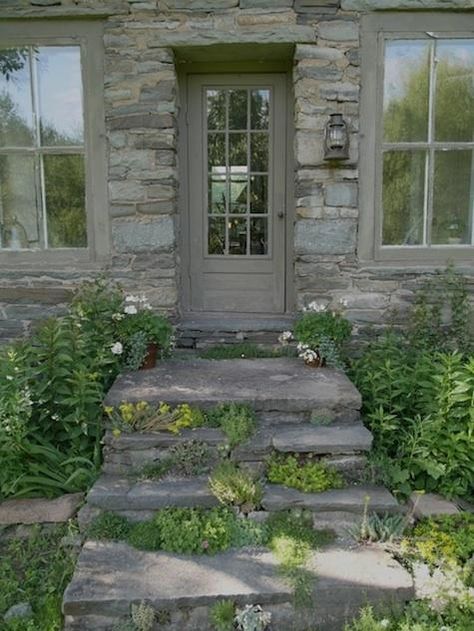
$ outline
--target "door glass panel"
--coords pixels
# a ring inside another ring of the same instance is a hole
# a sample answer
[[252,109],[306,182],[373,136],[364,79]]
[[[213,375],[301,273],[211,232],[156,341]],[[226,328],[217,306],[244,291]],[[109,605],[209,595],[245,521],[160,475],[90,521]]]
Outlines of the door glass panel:
[[251,133],[251,172],[266,172],[268,169],[268,133]]
[[209,183],[208,200],[209,206],[208,210],[209,214],[225,214],[226,210],[227,190],[227,180],[226,175],[209,175]]
[[207,90],[207,122],[209,130],[224,130],[226,127],[226,90]]
[[229,136],[229,165],[231,169],[236,166],[247,166],[247,140],[248,142],[247,134],[241,133],[231,133]]
[[384,154],[383,171],[383,245],[418,245],[423,243],[424,226],[426,152],[422,150],[415,151],[389,151]]
[[243,255],[247,254],[247,224],[248,220],[245,218],[240,218],[230,217],[228,225],[229,229],[229,254],[234,255]]
[[255,256],[268,254],[269,216],[268,182],[270,165],[269,152],[269,138],[271,103],[271,90],[262,88],[231,88],[221,89],[209,88],[206,92],[207,123],[208,179],[207,192],[208,231],[207,246],[209,255]]
[[268,208],[267,204],[268,202],[268,175],[252,175],[250,179],[250,213],[268,213]]
[[270,94],[269,90],[251,90],[251,129],[255,130],[268,129],[269,125],[269,114]]
[[209,254],[216,255],[221,255],[225,254],[225,242],[226,222],[226,218],[216,217],[209,217],[208,240],[208,248]]
[[253,255],[266,255],[268,252],[268,219],[263,217],[259,218],[252,218],[250,221],[250,253]]
[[247,90],[229,90],[229,129],[245,130],[247,129],[248,101],[248,94]]
[[241,213],[245,214],[247,211],[247,192],[248,188],[247,183],[247,175],[232,175],[230,183],[230,213]]

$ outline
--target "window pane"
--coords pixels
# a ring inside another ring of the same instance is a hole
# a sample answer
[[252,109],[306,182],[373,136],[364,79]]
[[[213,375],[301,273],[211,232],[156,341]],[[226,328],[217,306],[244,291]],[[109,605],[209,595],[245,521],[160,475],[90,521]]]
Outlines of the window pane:
[[250,221],[250,236],[251,240],[250,249],[250,254],[255,255],[266,255],[268,252],[268,222],[267,218],[252,218]]
[[433,205],[432,243],[437,244],[467,244],[471,243],[474,197],[474,166],[473,151],[464,150],[460,151],[448,151],[436,152],[435,159]]
[[424,151],[392,151],[384,153],[383,170],[383,245],[419,245],[423,243],[424,213],[424,188],[426,155]]
[[268,192],[268,175],[251,175],[251,182],[250,205],[250,213],[268,213],[268,202],[267,198]]
[[269,110],[270,90],[252,90],[251,95],[251,129],[268,129],[269,123]]
[[385,55],[384,100],[383,116],[384,140],[388,142],[409,141],[426,141],[428,136],[429,69],[430,43],[426,41],[414,40],[394,40],[386,42]]
[[436,51],[436,89],[435,112],[435,138],[439,141],[473,141],[474,137],[474,40],[446,40],[437,42]]
[[208,196],[209,214],[222,214],[226,212],[226,205],[227,191],[226,176],[224,175],[220,176],[214,175],[209,177],[209,187]]
[[44,169],[46,208],[48,231],[48,239],[49,247],[74,247],[78,248],[87,246],[87,234],[85,204],[85,186],[84,159],[82,155],[46,155],[44,159]]
[[208,238],[208,253],[211,255],[220,255],[225,253],[225,238],[226,222],[225,218],[217,217],[209,217]]
[[248,94],[247,90],[229,90],[229,129],[234,129],[245,130],[248,126],[247,122],[248,104]]
[[30,66],[28,48],[10,48],[8,49],[0,49],[0,146],[31,146],[34,141]]
[[0,156],[0,247],[11,249],[34,248],[40,246],[40,235],[38,206],[36,190],[34,158],[30,156],[10,155]]
[[236,166],[247,166],[247,134],[241,133],[233,133],[229,135],[229,162],[231,169]]
[[207,90],[207,112],[208,130],[214,130],[212,129],[224,130],[226,126],[226,90]]
[[266,172],[268,169],[268,133],[251,133],[251,170],[255,172]]
[[209,172],[214,173],[225,174],[226,157],[225,152],[225,133],[214,133],[208,135],[208,168]]
[[229,254],[236,255],[245,255],[247,252],[247,219],[231,217],[229,220]]
[[82,81],[81,76],[80,48],[76,46],[57,47],[50,46],[39,48],[37,57],[39,92],[41,133],[41,145],[83,145]]
[[247,183],[247,175],[231,175],[230,192],[230,198],[231,202],[230,209],[230,213],[247,213],[247,192],[248,188]]

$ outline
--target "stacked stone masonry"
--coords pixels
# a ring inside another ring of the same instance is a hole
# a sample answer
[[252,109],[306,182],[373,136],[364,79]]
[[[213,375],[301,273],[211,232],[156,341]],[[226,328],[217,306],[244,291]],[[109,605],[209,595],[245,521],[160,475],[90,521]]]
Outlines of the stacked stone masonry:
[[[178,159],[178,116],[180,106],[175,48],[185,46],[209,46],[213,44],[294,44],[293,73],[294,97],[294,191],[294,251],[293,262],[296,310],[315,299],[333,307],[346,300],[348,314],[362,329],[369,324],[381,325],[395,314],[402,322],[416,286],[434,267],[368,266],[358,261],[357,248],[359,208],[359,173],[360,13],[380,9],[471,9],[473,0],[80,0],[4,0],[0,9],[0,18],[99,18],[103,21],[105,81],[103,89],[107,136],[109,213],[112,249],[106,262],[76,265],[4,266],[0,281],[0,339],[9,339],[24,332],[33,320],[63,309],[71,290],[83,279],[95,276],[102,268],[126,287],[144,292],[157,309],[174,315],[178,314],[183,272],[179,256],[180,230]],[[328,167],[323,158],[323,132],[329,113],[342,112],[351,130],[351,156],[342,168]],[[474,295],[473,266],[463,270],[470,277],[470,287]]]

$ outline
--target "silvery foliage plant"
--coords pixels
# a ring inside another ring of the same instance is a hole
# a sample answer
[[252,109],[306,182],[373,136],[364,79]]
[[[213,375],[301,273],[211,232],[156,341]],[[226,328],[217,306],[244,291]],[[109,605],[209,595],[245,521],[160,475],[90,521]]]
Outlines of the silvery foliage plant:
[[262,607],[259,605],[246,605],[243,609],[239,609],[235,617],[235,621],[238,631],[266,631],[271,621],[271,613],[263,611]]

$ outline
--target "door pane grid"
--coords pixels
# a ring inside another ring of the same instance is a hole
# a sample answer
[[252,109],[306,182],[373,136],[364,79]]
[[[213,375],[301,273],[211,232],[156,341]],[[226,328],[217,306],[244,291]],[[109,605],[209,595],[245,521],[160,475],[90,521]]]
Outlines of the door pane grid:
[[207,115],[207,160],[208,164],[207,245],[208,255],[227,256],[245,256],[268,255],[269,216],[268,207],[270,89],[234,88],[211,89],[206,91]]

